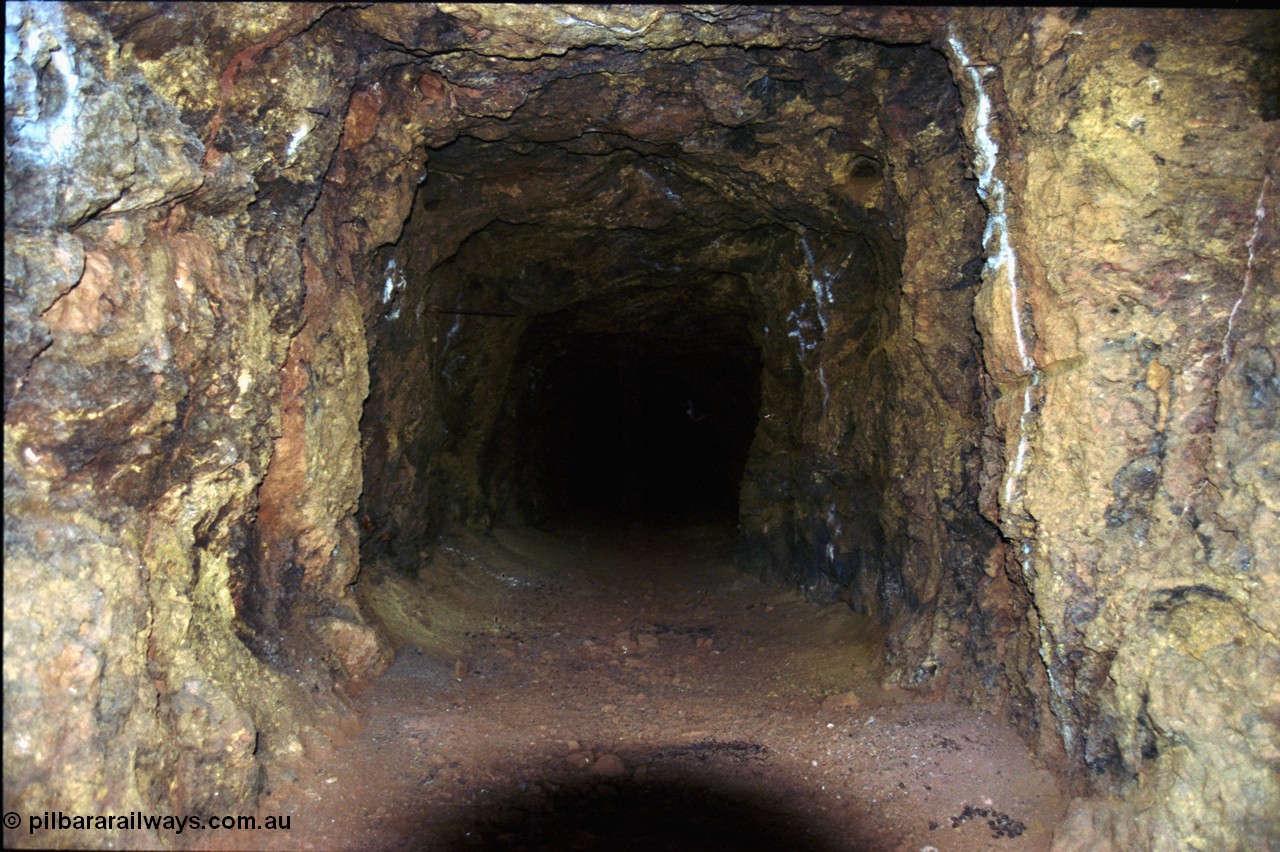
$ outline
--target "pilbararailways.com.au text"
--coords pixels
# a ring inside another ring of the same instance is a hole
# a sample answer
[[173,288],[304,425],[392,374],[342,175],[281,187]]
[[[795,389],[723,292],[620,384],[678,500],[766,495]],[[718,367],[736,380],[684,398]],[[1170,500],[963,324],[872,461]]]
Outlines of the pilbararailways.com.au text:
[[[290,830],[291,815],[265,816],[260,819],[254,816],[197,816],[153,815],[134,810],[124,814],[90,815],[86,814],[69,814],[59,811],[47,811],[39,814],[30,814],[26,820],[29,835],[44,831],[67,830],[101,831],[127,831],[147,830],[172,832],[180,835],[185,830],[198,831],[209,830]],[[5,815],[5,826],[11,829],[19,827],[12,818],[18,814],[12,813]]]

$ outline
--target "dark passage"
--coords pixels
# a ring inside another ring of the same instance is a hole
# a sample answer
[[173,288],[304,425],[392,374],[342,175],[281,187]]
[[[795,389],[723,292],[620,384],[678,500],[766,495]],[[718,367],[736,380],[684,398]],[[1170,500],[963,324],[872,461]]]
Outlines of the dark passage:
[[[886,617],[937,593],[943,564],[972,564],[996,534],[977,510],[980,359],[971,309],[981,258],[982,210],[968,182],[956,119],[964,114],[945,58],[932,48],[889,49],[852,39],[823,51],[695,51],[688,65],[655,55],[627,58],[656,65],[599,72],[623,56],[595,55],[577,76],[552,83],[519,118],[427,137],[429,152],[398,241],[377,249],[370,263],[378,290],[368,322],[370,391],[363,411],[362,555],[416,571],[438,542],[454,534],[531,528],[554,533],[621,533],[622,545],[685,525],[732,533],[737,567],[803,584],[814,594]],[[944,229],[911,236],[893,175],[915,175],[915,161],[938,164],[924,179],[932,197],[953,199]],[[668,89],[681,82],[682,119],[648,94]],[[630,103],[655,120],[597,126]],[[941,505],[958,536],[920,532]]]
[[516,464],[513,507],[521,519],[550,530],[572,525],[626,527],[737,522],[739,490],[759,411],[759,356],[740,317],[660,316],[658,329],[651,321],[624,332],[625,318],[612,330],[577,334],[558,319],[531,327],[517,373],[524,380],[523,398],[509,426],[509,440]]

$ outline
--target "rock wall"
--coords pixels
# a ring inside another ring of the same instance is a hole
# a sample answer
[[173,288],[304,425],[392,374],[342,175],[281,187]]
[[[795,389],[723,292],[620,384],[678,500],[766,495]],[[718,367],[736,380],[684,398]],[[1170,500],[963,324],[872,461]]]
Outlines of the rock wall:
[[[360,309],[334,280],[314,273],[334,256],[322,223],[308,224],[346,112],[352,68],[314,87],[280,86],[270,117],[333,115],[301,142],[287,118],[275,127],[254,115],[272,74],[298,74],[305,62],[340,61],[304,43],[279,44],[313,23],[317,9],[274,7],[231,32],[214,25],[214,7],[186,7],[185,18],[141,7],[10,4],[6,7],[5,708],[5,810],[180,813],[243,812],[260,789],[264,755],[298,748],[311,723],[342,706],[331,690],[334,669],[353,676],[375,669],[383,651],[364,627],[344,588],[359,566],[351,516],[359,489],[358,422],[366,382]],[[169,838],[123,833],[113,842],[153,846]],[[134,36],[122,50],[106,27]]]
[[389,652],[359,608],[360,573],[416,564],[449,526],[534,517],[538,488],[518,447],[537,370],[584,335],[643,331],[652,340],[704,339],[707,352],[758,372],[758,426],[747,453],[740,503],[744,561],[884,619],[890,683],[1005,711],[1048,758],[1062,750],[1084,795],[1059,833],[1059,848],[1247,848],[1276,843],[1280,659],[1277,590],[1276,160],[1276,17],[1251,13],[720,7],[515,7],[455,5],[13,3],[6,6],[5,631],[5,810],[208,812],[248,806],[274,753],[300,748],[324,714],[342,712],[342,683],[379,672]]
[[[1018,262],[1016,280],[1005,267],[987,274],[976,314],[995,391],[994,412],[1007,448],[999,482],[992,470],[1002,529],[1033,595],[1054,715],[1068,754],[1094,788],[1122,798],[1121,803],[1081,802],[1059,836],[1058,848],[1256,849],[1279,842],[1277,763],[1278,586],[1274,460],[1278,451],[1274,179],[1280,135],[1275,106],[1276,18],[1244,13],[1081,10],[987,15],[953,30],[991,101],[990,131],[1000,148],[995,173],[1006,182],[1010,243]],[[978,132],[977,92],[969,86],[971,131]],[[1026,357],[1016,347],[1019,324]]]

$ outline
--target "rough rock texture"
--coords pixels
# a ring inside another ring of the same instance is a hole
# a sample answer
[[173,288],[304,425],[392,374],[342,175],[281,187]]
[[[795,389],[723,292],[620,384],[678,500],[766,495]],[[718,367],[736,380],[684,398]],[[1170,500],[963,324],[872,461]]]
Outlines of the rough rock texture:
[[1275,98],[1276,16],[1058,11],[1021,21],[993,16],[957,28],[971,58],[1000,66],[990,75],[1011,198],[1011,231],[1021,267],[1020,317],[1034,367],[1028,371],[1008,345],[1008,282],[989,278],[976,310],[989,368],[1003,394],[994,407],[1009,449],[1026,440],[1025,459],[1006,468],[999,516],[1035,599],[1053,707],[1068,755],[1088,768],[1095,784],[1125,798],[1119,818],[1100,818],[1085,805],[1062,833],[1063,848],[1236,848],[1279,843],[1280,579],[1277,544],[1277,313],[1275,175],[1280,147]]
[[[6,6],[5,711],[5,807],[20,810],[198,812],[242,808],[259,788],[262,755],[296,746],[296,728],[334,700],[304,692],[303,683],[330,684],[329,664],[363,676],[380,655],[350,654],[351,632],[321,621],[313,639],[305,634],[315,617],[361,623],[344,587],[358,566],[352,514],[359,483],[358,417],[365,390],[362,326],[351,294],[330,299],[303,280],[298,244],[334,145],[317,146],[286,165],[287,136],[271,147],[260,138],[208,149],[198,108],[172,76],[153,86],[139,45],[121,49],[95,15],[109,10],[46,4]],[[344,108],[349,92],[338,78],[325,93],[334,112]],[[307,410],[330,400],[347,418],[307,418]],[[244,123],[222,116],[222,133],[235,134]],[[154,845],[156,837],[122,837],[121,842]],[[259,33],[233,37],[232,54]],[[150,21],[148,10],[130,6],[125,13]]]
[[451,525],[551,523],[592,509],[614,520],[699,510],[738,515],[743,567],[779,574],[886,621],[893,683],[1005,710],[1047,756],[1063,751],[1084,795],[1059,833],[1060,848],[1237,848],[1279,843],[1280,610],[1275,172],[1277,165],[1276,16],[1246,13],[619,6],[94,3],[6,5],[5,490],[5,810],[208,812],[252,799],[273,752],[299,747],[299,727],[341,707],[341,683],[380,672],[390,649],[361,613],[359,573],[413,565]]

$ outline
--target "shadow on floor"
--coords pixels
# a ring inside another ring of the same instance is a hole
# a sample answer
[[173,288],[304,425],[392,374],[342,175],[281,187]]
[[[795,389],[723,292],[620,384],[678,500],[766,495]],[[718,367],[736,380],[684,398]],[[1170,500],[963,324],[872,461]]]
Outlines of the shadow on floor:
[[739,852],[746,850],[805,850],[809,852],[868,849],[872,846],[846,834],[838,838],[779,801],[776,793],[753,790],[740,783],[689,776],[650,778],[641,781],[578,776],[530,780],[512,789],[493,792],[450,824],[436,827],[430,848],[444,852],[507,850],[511,852],[577,852],[581,850],[624,852]]

